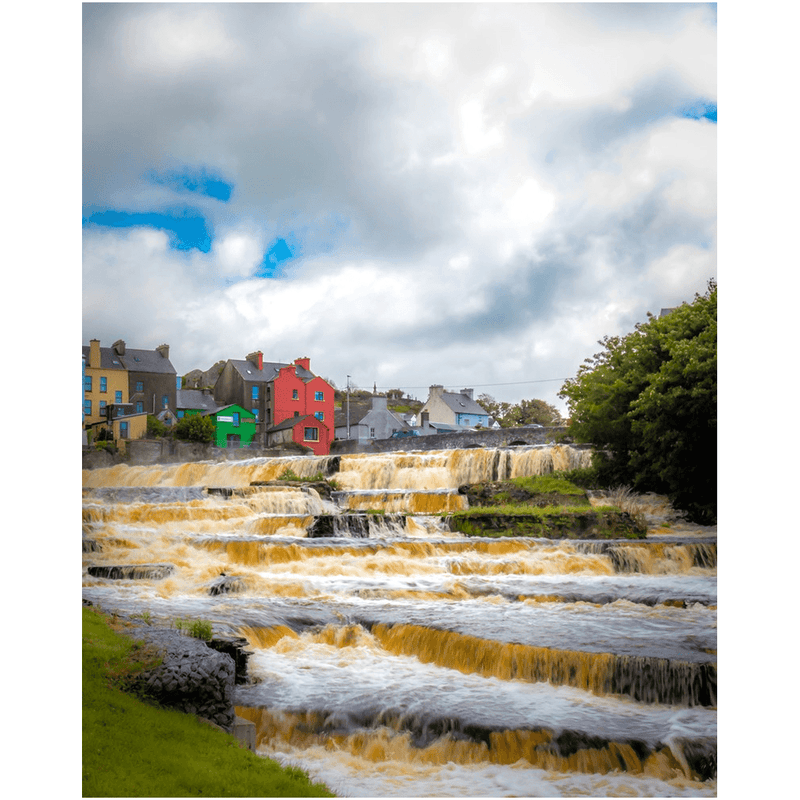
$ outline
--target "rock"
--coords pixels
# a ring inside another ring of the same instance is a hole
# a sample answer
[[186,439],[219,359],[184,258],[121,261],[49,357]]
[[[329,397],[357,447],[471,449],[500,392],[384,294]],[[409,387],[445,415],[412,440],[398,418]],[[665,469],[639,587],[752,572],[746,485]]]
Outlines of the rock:
[[137,681],[137,689],[162,705],[188,713],[199,715],[227,731],[232,732],[235,715],[233,701],[236,667],[232,657],[208,646],[204,642],[172,630],[145,627],[136,629],[135,636],[156,647],[163,655],[163,664],[142,674]]

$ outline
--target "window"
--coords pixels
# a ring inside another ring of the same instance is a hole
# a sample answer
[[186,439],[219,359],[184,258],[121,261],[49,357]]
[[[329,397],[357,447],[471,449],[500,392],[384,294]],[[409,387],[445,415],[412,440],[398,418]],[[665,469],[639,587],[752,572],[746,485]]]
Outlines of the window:
[[99,400],[99,412],[102,417],[106,414],[107,403],[105,400],[101,400],[100,402]]
[[255,420],[254,420],[257,424],[259,415],[259,411],[257,408],[253,408],[252,410],[253,416],[254,414]]
[[[182,419],[184,417],[185,413],[185,411],[183,410],[178,410],[177,413],[177,417],[178,419]],[[138,403],[137,406],[138,408]]]
[[304,430],[304,441],[319,441],[319,431],[317,428],[307,427]]
[[121,390],[119,391],[115,391],[115,403],[120,404],[122,403],[122,392]]
[[144,410],[142,401],[137,401],[136,406],[136,413],[143,413]]
[[369,436],[371,438],[375,438],[375,429],[374,427],[370,427],[370,431]]
[[124,439],[128,439],[128,422],[120,422],[120,438]]
[[257,385],[253,385],[252,388],[252,401],[258,401],[259,397],[259,388]]
[[315,394],[315,398],[314,396],[315,401],[324,401],[324,392],[320,391],[316,391]]
[[168,406],[168,399],[169,399],[167,395],[163,395],[165,396],[162,396],[162,408],[166,409]]
[[135,388],[137,392],[142,392],[144,387],[143,386],[143,382],[141,381],[137,381],[135,385]]
[[239,427],[240,425],[240,413],[238,412],[233,412],[232,417],[233,426],[235,427]]
[[299,394],[297,389],[294,389],[292,393],[292,399],[295,400],[299,399]]
[[84,378],[84,391],[91,392],[92,390],[92,376],[87,374]]
[[319,420],[322,421],[324,420],[324,412],[315,412],[314,416]]
[[100,392],[103,393],[107,392],[107,378],[101,375],[100,380]]
[[88,400],[84,400],[84,413],[87,417],[92,415],[92,401],[87,399]]

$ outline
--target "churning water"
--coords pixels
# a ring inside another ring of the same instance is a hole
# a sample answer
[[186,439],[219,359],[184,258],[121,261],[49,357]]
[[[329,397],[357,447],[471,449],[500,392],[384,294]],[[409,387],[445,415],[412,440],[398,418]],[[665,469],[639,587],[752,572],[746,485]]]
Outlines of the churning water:
[[[182,617],[211,620],[216,637],[244,637],[250,645],[249,682],[236,687],[237,714],[256,723],[259,752],[284,763],[298,765],[342,796],[386,797],[625,796],[715,796],[716,788],[716,530],[659,526],[656,515],[647,541],[599,541],[471,538],[449,531],[446,514],[464,507],[463,484],[569,469],[585,463],[587,453],[567,446],[193,463],[169,466],[117,467],[84,472],[84,597],[108,612],[145,615],[161,625]],[[299,476],[327,475],[339,484],[328,500],[310,488],[268,485],[288,468]]]

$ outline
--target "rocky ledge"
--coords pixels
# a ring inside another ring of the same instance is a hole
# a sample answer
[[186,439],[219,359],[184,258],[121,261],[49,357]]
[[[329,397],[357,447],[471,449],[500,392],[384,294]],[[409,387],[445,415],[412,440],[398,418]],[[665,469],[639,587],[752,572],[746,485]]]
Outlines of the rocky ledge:
[[136,687],[137,691],[152,698],[161,705],[199,716],[229,732],[233,730],[235,719],[233,696],[236,677],[236,664],[232,655],[215,650],[199,639],[187,636],[175,630],[142,626],[129,631],[129,635],[142,640],[162,653],[163,660],[161,665],[143,673],[139,678]]
[[529,537],[553,539],[599,539],[622,538],[646,538],[647,528],[625,512],[588,510],[580,511],[564,511],[547,514],[526,513],[512,514],[486,512],[478,514],[456,513],[449,518],[450,529],[470,536],[493,537],[509,536],[514,537]]

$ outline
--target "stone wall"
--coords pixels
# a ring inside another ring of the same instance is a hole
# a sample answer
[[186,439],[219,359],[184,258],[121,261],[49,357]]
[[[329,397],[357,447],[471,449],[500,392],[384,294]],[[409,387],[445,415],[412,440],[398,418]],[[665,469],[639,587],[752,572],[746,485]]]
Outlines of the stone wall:
[[336,440],[331,449],[331,454],[376,453],[400,451],[458,449],[477,447],[491,448],[518,445],[541,445],[555,443],[556,437],[566,432],[565,427],[549,427],[545,428],[506,428],[406,437],[402,438],[364,441],[346,440]]
[[[556,443],[556,439],[567,430],[563,427],[515,428],[494,429],[375,440],[334,440],[329,454],[378,453],[400,451],[456,449],[479,447],[493,448],[520,445],[540,445]],[[83,452],[83,469],[91,469],[112,466],[117,463],[127,463],[133,466],[144,466],[156,464],[182,463],[209,460],[232,460],[299,455],[296,449],[275,447],[269,448],[256,447],[222,448],[211,445],[164,439],[140,439],[128,443],[129,455],[127,459],[117,454],[111,454],[105,451],[87,450]]]
[[235,719],[233,694],[236,676],[236,666],[233,658],[227,654],[213,649],[200,640],[183,634],[175,630],[142,626],[135,629],[134,637],[154,646],[163,653],[163,664],[143,674],[138,687],[162,705],[202,717],[229,732],[233,731]]

